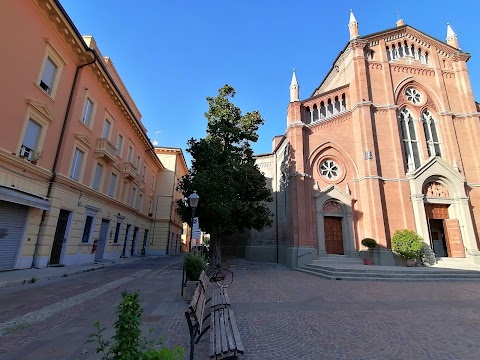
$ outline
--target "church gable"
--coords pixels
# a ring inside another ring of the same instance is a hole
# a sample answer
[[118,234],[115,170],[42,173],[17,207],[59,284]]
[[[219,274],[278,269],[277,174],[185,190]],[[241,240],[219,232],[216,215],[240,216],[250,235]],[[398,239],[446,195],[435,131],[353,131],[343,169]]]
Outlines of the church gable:
[[[335,60],[333,66],[320,85],[312,92],[312,97],[320,95],[335,88],[347,85],[354,80],[353,57],[352,46],[356,43],[364,43],[364,55],[371,69],[382,68],[382,62],[386,60],[390,63],[393,72],[405,72],[414,75],[434,75],[431,56],[435,53],[439,53],[442,69],[445,77],[454,77],[453,70],[453,62],[461,53],[467,61],[470,55],[450,45],[436,39],[408,25],[402,25],[397,27],[369,35],[356,37],[348,43]],[[386,54],[387,59],[381,59],[381,54]]]

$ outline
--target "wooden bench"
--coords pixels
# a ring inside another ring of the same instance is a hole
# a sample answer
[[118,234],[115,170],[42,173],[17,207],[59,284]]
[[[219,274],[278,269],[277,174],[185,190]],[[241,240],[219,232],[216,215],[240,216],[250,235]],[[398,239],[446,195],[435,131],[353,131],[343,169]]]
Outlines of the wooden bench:
[[[193,360],[194,348],[205,332],[210,329],[210,359],[224,359],[230,357],[237,357],[245,352],[241,340],[240,335],[233,312],[229,307],[230,303],[228,300],[228,305],[218,303],[214,306],[210,306],[210,311],[205,316],[205,309],[207,301],[205,289],[201,281],[199,282],[188,308],[185,313],[190,333],[190,359]],[[210,324],[204,327],[204,322],[209,316],[211,317]],[[212,297],[212,304],[214,304],[214,300],[215,294]],[[223,292],[218,292],[219,296]]]
[[235,357],[238,358],[240,354],[244,354],[244,349],[233,311],[227,308],[215,310],[212,314],[211,319],[210,346],[210,358],[216,360]]
[[[217,286],[213,287],[211,297],[207,299],[207,303],[211,301],[210,307],[212,311],[223,308],[229,307],[231,303],[230,304],[230,299],[228,293],[226,289]],[[202,272],[199,279],[203,286],[206,292],[214,285],[210,280],[205,271]]]

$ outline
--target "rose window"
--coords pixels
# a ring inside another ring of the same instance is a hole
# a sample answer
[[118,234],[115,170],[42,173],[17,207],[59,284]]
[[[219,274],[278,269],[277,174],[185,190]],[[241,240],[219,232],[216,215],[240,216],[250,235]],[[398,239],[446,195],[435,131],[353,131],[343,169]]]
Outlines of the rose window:
[[421,95],[419,91],[418,91],[414,88],[408,88],[405,93],[406,95],[407,100],[416,105],[417,104],[421,102]]
[[340,169],[338,165],[334,160],[328,159],[329,160],[325,160],[321,163],[320,168],[321,175],[330,180],[332,180],[338,177],[340,172]]

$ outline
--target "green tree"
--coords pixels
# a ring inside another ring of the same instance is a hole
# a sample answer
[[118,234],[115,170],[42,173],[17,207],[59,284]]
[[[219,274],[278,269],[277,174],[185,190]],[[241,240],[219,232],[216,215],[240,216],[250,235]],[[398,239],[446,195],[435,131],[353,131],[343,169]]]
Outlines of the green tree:
[[[177,189],[187,198],[195,189],[201,198],[195,213],[199,218],[202,229],[211,235],[212,245],[218,245],[222,235],[240,232],[246,229],[252,229],[261,230],[272,223],[272,214],[266,203],[272,201],[271,193],[266,185],[266,178],[259,170],[255,162],[250,144],[258,140],[257,130],[265,122],[258,111],[248,112],[242,115],[241,110],[230,101],[235,95],[235,90],[231,85],[226,85],[218,91],[218,97],[207,97],[209,108],[205,115],[208,121],[206,137],[198,140],[192,138],[188,142],[188,151],[192,156],[192,165],[188,174],[181,178]],[[191,211],[186,202],[179,200],[177,204],[177,210],[183,221],[190,223]]]

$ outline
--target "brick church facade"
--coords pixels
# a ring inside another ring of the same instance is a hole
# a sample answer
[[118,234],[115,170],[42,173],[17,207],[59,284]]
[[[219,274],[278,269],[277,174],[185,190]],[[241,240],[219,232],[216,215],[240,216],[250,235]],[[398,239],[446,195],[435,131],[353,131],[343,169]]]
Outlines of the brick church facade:
[[308,263],[318,257],[334,254],[357,257],[364,249],[360,243],[364,237],[377,239],[376,263],[384,265],[401,264],[401,260],[391,252],[391,237],[397,229],[412,229],[423,237],[426,249],[439,258],[460,258],[463,262],[480,263],[478,234],[480,229],[480,161],[477,142],[480,134],[479,107],[473,97],[467,67],[470,55],[460,50],[456,34],[448,24],[446,44],[398,20],[396,27],[365,36],[359,36],[358,24],[352,12],[349,21],[350,40],[335,61],[332,68],[318,88],[306,99],[300,99],[300,88],[294,71],[290,88],[290,101],[287,111],[287,129],[285,135],[273,138],[273,153],[257,155],[257,163],[268,179],[275,200],[270,205],[275,217],[273,226],[261,232],[254,231],[235,237],[236,249],[250,260],[280,262],[294,268]]

